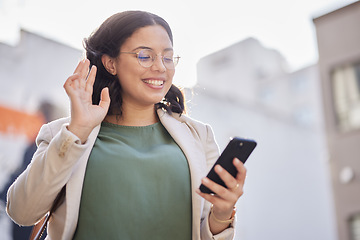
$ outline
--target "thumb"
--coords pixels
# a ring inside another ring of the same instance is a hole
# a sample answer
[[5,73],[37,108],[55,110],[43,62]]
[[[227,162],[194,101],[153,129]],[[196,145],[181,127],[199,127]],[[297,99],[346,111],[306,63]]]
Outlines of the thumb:
[[108,110],[108,109],[110,105],[110,103],[111,99],[110,101],[109,91],[108,87],[106,87],[102,89],[101,94],[99,106],[106,110]]

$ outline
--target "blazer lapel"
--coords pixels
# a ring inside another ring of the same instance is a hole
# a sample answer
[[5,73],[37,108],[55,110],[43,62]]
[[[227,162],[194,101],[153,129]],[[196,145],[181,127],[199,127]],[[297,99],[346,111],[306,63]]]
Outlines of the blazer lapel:
[[80,204],[82,191],[82,187],[86,170],[86,166],[91,152],[96,139],[100,129],[100,125],[96,126],[88,138],[88,143],[87,141],[88,146],[86,150],[82,156],[77,163],[77,165],[74,169],[73,175],[70,179],[66,185],[66,193],[69,197],[66,200],[67,207],[66,210],[66,217],[63,235],[62,234],[62,239],[69,239],[73,235],[75,230],[77,226],[76,222],[77,222]]
[[200,187],[201,182],[201,178],[206,175],[206,161],[204,151],[200,141],[195,141],[197,140],[197,136],[195,132],[192,132],[192,128],[188,126],[186,122],[182,122],[178,120],[166,113],[162,110],[158,110],[159,119],[163,125],[167,130],[174,140],[179,146],[182,150],[185,155],[188,162],[191,177],[192,197],[193,231],[193,239],[200,239],[200,223],[201,217],[204,201],[194,190]]

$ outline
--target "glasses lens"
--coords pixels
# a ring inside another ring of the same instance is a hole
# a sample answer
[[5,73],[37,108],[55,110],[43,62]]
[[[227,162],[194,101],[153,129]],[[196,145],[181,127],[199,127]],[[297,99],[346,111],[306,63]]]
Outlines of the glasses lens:
[[152,65],[155,58],[155,54],[151,51],[149,50],[142,50],[138,53],[137,57],[140,64],[141,65],[144,67],[150,67]]
[[163,56],[162,60],[163,59],[164,66],[168,69],[173,69],[174,67],[173,56],[168,54],[169,55],[165,56],[167,55]]
[[[157,56],[152,50],[150,50],[144,49],[146,50],[141,50],[137,55],[138,61],[140,65],[147,68],[152,66]],[[162,55],[162,59],[164,66],[168,69],[174,69],[177,64],[178,64],[179,60],[180,57],[173,57],[173,54],[171,53],[166,53],[163,57]]]
[[180,57],[178,56],[174,57],[173,56],[174,67],[176,67],[179,62]]
[[163,62],[166,68],[169,69],[174,69],[178,63],[180,57],[176,56],[177,57],[173,57],[173,54],[170,54],[163,56]]

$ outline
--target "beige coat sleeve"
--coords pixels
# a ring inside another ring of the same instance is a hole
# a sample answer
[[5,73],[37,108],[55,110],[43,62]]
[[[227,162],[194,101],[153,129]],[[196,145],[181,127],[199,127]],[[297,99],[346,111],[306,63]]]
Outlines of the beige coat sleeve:
[[82,145],[77,137],[66,129],[67,122],[64,119],[50,125],[57,126],[52,128],[47,124],[43,125],[38,134],[37,141],[38,148],[34,155],[32,160],[26,169],[15,181],[10,187],[7,194],[7,205],[6,209],[8,214],[14,221],[20,225],[32,225],[42,218],[49,210],[55,198],[64,185],[66,184],[71,175],[74,166],[86,148],[86,144]]

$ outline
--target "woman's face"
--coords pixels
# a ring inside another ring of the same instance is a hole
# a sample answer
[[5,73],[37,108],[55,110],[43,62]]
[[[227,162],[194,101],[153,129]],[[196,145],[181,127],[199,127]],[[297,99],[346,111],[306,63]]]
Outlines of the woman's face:
[[140,65],[135,54],[120,53],[118,57],[115,60],[115,70],[122,87],[122,92],[123,104],[129,104],[140,107],[146,107],[160,102],[169,90],[172,84],[172,81],[175,71],[174,69],[168,69],[164,66],[161,56],[165,54],[173,51],[172,44],[168,35],[165,29],[159,25],[152,25],[150,26],[142,27],[133,33],[124,43],[121,47],[120,52],[138,52],[144,49],[152,49],[157,56],[152,66],[147,68]]

